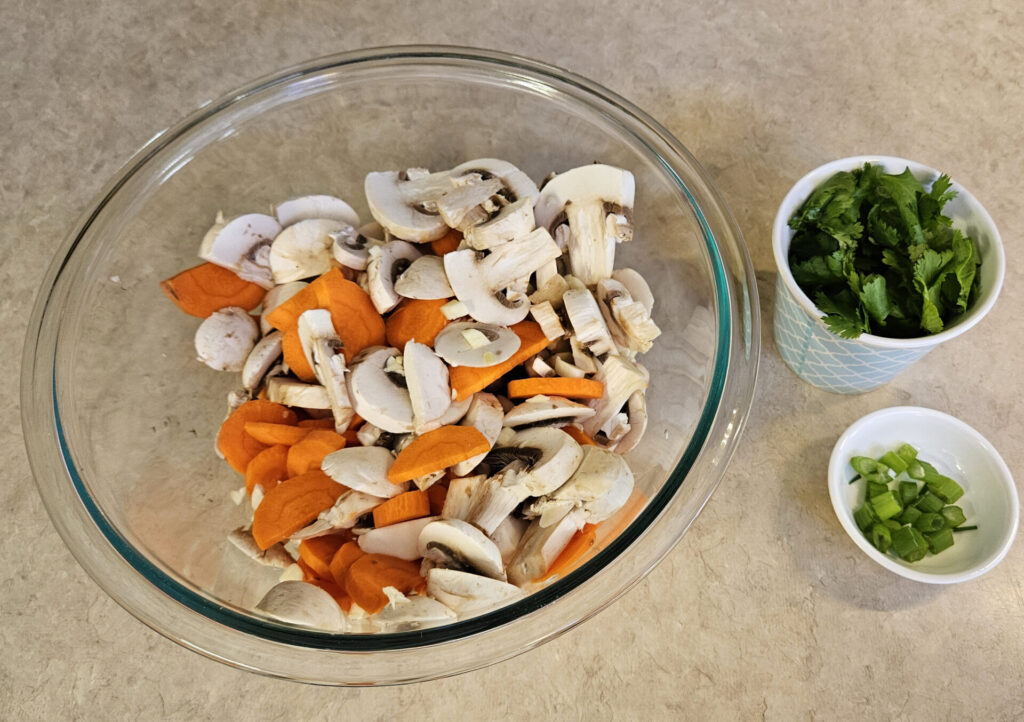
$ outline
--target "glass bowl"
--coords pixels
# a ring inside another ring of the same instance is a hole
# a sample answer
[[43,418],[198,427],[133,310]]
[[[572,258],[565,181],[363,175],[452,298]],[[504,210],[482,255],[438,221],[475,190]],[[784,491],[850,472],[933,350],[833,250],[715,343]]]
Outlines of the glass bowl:
[[[24,432],[34,477],[54,525],[87,573],[126,610],[160,633],[215,660],[278,677],[328,684],[397,684],[451,675],[511,657],[558,635],[602,609],[646,575],[678,542],[718,485],[751,405],[759,350],[759,318],[753,270],[735,222],[697,162],[672,135],[636,107],[592,82],[550,66],[495,52],[442,47],[393,47],[330,56],[284,71],[211,102],[143,147],[101,192],[54,259],[33,310],[24,356],[22,398]],[[636,176],[635,241],[619,246],[617,266],[634,266],[646,276],[656,296],[654,317],[664,333],[644,360],[652,375],[647,434],[628,458],[649,503],[624,532],[579,569],[518,602],[475,618],[420,631],[377,635],[331,634],[274,622],[251,610],[268,583],[225,539],[227,532],[247,520],[229,498],[241,478],[214,455],[213,443],[235,375],[213,372],[195,361],[192,340],[198,321],[180,312],[160,292],[158,282],[195,263],[200,240],[216,215],[264,211],[277,201],[309,193],[330,193],[349,200],[367,220],[362,178],[371,170],[413,167],[444,168],[479,156],[511,160],[535,179],[595,160],[629,169]]]

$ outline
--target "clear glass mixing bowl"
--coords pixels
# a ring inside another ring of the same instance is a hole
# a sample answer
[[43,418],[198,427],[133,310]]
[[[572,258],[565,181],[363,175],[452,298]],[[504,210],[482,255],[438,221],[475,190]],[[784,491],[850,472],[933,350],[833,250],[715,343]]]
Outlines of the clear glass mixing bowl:
[[[450,675],[508,658],[552,638],[599,611],[641,579],[677,543],[712,494],[725,468],[751,404],[759,349],[757,297],[753,271],[735,223],[703,171],[679,142],[644,112],[592,82],[550,66],[494,52],[438,47],[394,47],[330,56],[278,73],[209,104],[144,146],[100,193],[52,264],[33,311],[24,358],[22,385],[23,427],[34,476],[54,524],[81,565],[104,590],[142,622],[193,650],[238,667],[296,680],[335,684],[398,683]],[[197,323],[163,298],[157,282],[196,262],[199,241],[217,213],[263,212],[277,201],[308,193],[330,193],[349,200],[368,219],[361,186],[370,170],[415,167],[444,168],[478,156],[508,159],[539,181],[547,174],[597,160],[632,170],[636,177],[635,240],[619,247],[617,266],[634,266],[646,276],[656,296],[655,319],[664,333],[644,360],[651,373],[648,432],[628,458],[650,503],[611,545],[571,575],[512,605],[472,619],[418,632],[337,636],[270,621],[250,611],[268,581],[224,541],[227,532],[245,521],[245,512],[228,501],[241,479],[213,454],[213,443],[235,375],[214,373],[195,361],[192,339]]]

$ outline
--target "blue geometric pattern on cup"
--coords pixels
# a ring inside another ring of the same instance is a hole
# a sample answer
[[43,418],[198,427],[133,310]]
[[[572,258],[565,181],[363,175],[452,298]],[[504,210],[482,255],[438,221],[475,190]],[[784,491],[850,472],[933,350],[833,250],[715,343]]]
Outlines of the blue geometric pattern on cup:
[[850,394],[866,392],[884,385],[929,351],[931,347],[908,349],[885,349],[868,346],[855,340],[844,339],[834,334],[818,319],[811,316],[797,301],[779,276],[776,288],[774,323],[774,335],[777,347],[784,361],[800,378],[816,387],[832,392]]

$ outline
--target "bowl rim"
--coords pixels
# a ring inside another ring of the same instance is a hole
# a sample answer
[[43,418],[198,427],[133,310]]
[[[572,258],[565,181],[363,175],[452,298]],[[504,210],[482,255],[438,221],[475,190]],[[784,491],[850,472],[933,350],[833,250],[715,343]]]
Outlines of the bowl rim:
[[[842,527],[858,547],[871,559],[888,570],[911,580],[933,584],[954,584],[974,579],[992,570],[1004,559],[1012,545],[1018,530],[1020,513],[1019,496],[1009,467],[988,439],[967,423],[947,413],[926,407],[910,406],[895,406],[881,409],[865,415],[849,426],[838,439],[830,455],[828,475],[828,488],[833,509]],[[1007,490],[1012,501],[1010,524],[1005,528],[998,548],[984,560],[961,571],[943,573],[922,571],[877,550],[867,539],[853,521],[849,506],[845,500],[848,477],[846,470],[849,461],[839,453],[852,436],[888,417],[906,417],[908,425],[923,416],[952,428],[975,444],[999,468],[998,483]]]
[[[50,306],[69,262],[93,222],[125,183],[168,145],[204,121],[251,95],[343,66],[371,62],[436,62],[521,73],[569,90],[575,103],[586,104],[617,122],[623,116],[643,130],[643,137],[628,131],[651,152],[690,203],[712,266],[713,303],[719,319],[714,365],[706,402],[680,461],[639,516],[613,542],[573,574],[529,596],[521,602],[475,618],[425,631],[369,635],[336,635],[237,614],[182,586],[182,594],[155,584],[160,592],[213,622],[223,621],[207,612],[210,607],[238,624],[229,624],[232,630],[305,649],[350,652],[405,650],[463,641],[526,617],[583,587],[596,573],[614,563],[651,528],[666,521],[661,513],[674,499],[685,477],[704,451],[711,432],[725,428],[725,435],[710,464],[722,470],[735,450],[752,404],[760,346],[760,321],[757,295],[749,293],[754,277],[753,266],[734,218],[696,160],[666,129],[632,103],[593,82],[555,66],[496,51],[446,46],[396,46],[365,49],[323,57],[273,73],[204,105],[171,128],[159,132],[127,161],[91,202],[52,261],[40,289],[28,327],[22,370],[22,417],[30,463],[44,502],[50,501],[39,480],[44,464],[41,455],[56,447],[75,495],[98,526],[104,521],[76,471],[59,416],[55,364],[56,338],[49,348],[40,336],[48,314],[59,313]],[[517,654],[554,637],[599,612],[641,580],[675,546],[720,483],[722,471],[717,471],[711,484],[695,500],[694,516],[673,529],[674,540],[657,554],[644,557],[644,568],[582,615],[501,657],[469,662],[454,670],[427,674],[417,679],[434,678],[483,666]],[[156,620],[143,618],[132,604],[121,598],[83,562],[70,538],[72,531],[64,527],[47,503],[51,520],[83,568],[120,605],[155,630],[196,651],[232,665],[277,676],[281,674],[241,663],[172,634]],[[128,566],[149,582],[154,583],[140,568],[140,554],[111,527],[100,530]],[[735,242],[729,249],[739,281],[730,277],[705,214],[709,210],[721,215],[714,219]],[[737,370],[742,396],[735,408],[722,408],[727,373],[744,353],[747,365]],[[47,414],[53,439],[34,439],[30,432],[40,424],[36,414]],[[685,185],[672,164],[685,163],[694,174],[694,186]],[[698,205],[693,188],[708,198]],[[745,306],[736,305],[740,285]],[[733,333],[738,330],[744,334],[738,345]],[[319,676],[305,681],[324,682]],[[200,610],[191,602],[202,601]]]
[[[794,183],[779,205],[772,227],[772,250],[779,277],[800,306],[815,319],[822,319],[825,315],[797,284],[792,273],[787,255],[792,232],[787,223],[795,211],[819,185],[837,172],[854,170],[868,163],[908,167],[915,176],[930,176],[933,180],[941,175],[941,171],[913,160],[894,156],[873,154],[850,156],[825,163],[811,170]],[[964,313],[957,323],[936,334],[909,338],[896,338],[863,333],[855,339],[839,339],[872,347],[888,349],[915,349],[933,347],[963,334],[983,319],[994,306],[1002,288],[1005,274],[1005,255],[1001,236],[990,214],[973,194],[951,177],[951,187],[979,216],[991,235],[991,244],[984,261],[996,264],[995,282],[987,296]]]

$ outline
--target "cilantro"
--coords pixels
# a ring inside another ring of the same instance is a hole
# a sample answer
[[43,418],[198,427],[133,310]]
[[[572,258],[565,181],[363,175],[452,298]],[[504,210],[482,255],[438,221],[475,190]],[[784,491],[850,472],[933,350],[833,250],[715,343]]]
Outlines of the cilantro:
[[907,169],[901,174],[886,174],[881,167],[867,164],[862,169],[837,173],[818,187],[788,223],[794,231],[789,258],[795,280],[825,315],[825,324],[841,337],[854,338],[865,332],[897,337],[910,337],[942,331],[955,315],[967,310],[977,293],[980,256],[976,243],[953,226],[950,218],[941,214],[945,204],[957,195],[947,175],[940,175],[927,190]]

